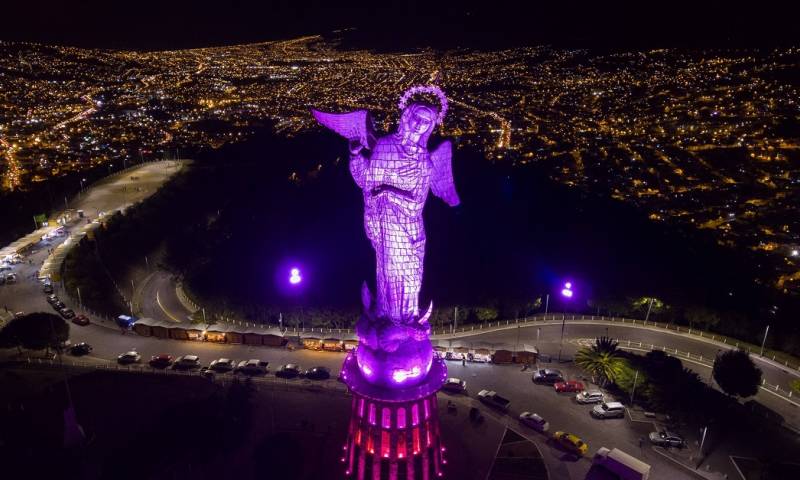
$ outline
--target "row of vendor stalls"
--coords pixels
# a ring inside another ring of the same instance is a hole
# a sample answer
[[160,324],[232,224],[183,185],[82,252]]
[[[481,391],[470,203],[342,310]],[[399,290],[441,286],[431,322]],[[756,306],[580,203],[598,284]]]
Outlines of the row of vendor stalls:
[[180,324],[148,318],[137,319],[132,328],[138,335],[167,339],[198,341],[204,341],[208,342],[283,347],[289,345],[290,339],[294,341],[299,340],[303,348],[313,350],[336,351],[348,351],[354,349],[359,344],[354,334],[343,332],[337,336],[332,336],[333,331],[328,331],[329,335],[322,335],[318,332],[287,332],[275,327],[247,327],[239,325],[224,323],[210,325],[204,328],[200,325]]
[[516,363],[521,364],[532,364],[537,362],[539,352],[535,346],[527,345],[521,345],[514,347],[504,344],[492,344],[484,342],[473,343],[456,340],[434,340],[434,348],[441,356],[447,360],[502,364]]
[[[275,327],[249,327],[225,323],[210,325],[204,328],[198,325],[180,324],[148,318],[142,318],[135,321],[132,328],[138,335],[167,339],[281,347],[290,346],[290,340],[299,342],[302,347],[309,350],[341,352],[356,349],[358,340],[354,334],[346,331],[310,332],[283,331]],[[510,346],[505,344],[477,343],[454,340],[432,340],[435,350],[444,358],[448,360],[504,364],[512,363],[531,364],[536,362],[539,354],[537,347],[528,345]]]
[[320,350],[337,352],[354,350],[357,346],[359,341],[354,337],[349,334],[344,335],[347,338],[339,338],[333,337],[321,338],[310,335],[301,334],[300,338],[303,348],[320,351]]
[[289,342],[278,328],[245,328],[227,324],[218,324],[210,325],[204,328],[198,325],[177,324],[171,322],[155,320],[150,318],[141,318],[134,323],[133,330],[140,335],[166,339],[204,341],[219,343],[272,346],[279,347],[284,346]]

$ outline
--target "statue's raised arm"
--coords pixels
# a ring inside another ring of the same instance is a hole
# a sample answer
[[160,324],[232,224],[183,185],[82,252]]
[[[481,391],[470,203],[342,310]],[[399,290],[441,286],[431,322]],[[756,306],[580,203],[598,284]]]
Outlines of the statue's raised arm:
[[311,111],[316,120],[321,124],[337,133],[352,143],[357,142],[364,148],[370,150],[375,147],[376,139],[373,124],[369,111],[363,109],[345,113],[329,113],[316,110],[312,108]]

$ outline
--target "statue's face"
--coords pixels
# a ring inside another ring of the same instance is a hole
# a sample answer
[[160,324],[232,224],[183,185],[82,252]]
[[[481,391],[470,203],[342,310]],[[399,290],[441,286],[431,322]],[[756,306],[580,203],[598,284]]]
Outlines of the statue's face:
[[429,131],[433,125],[434,121],[433,114],[428,108],[418,107],[412,112],[409,119],[409,125],[413,133],[417,135],[421,135]]
[[420,144],[427,140],[427,136],[431,133],[435,124],[436,114],[429,108],[423,105],[416,104],[411,106],[403,117],[401,128],[401,132],[403,137],[403,143],[407,145],[411,144],[416,145],[425,146]]

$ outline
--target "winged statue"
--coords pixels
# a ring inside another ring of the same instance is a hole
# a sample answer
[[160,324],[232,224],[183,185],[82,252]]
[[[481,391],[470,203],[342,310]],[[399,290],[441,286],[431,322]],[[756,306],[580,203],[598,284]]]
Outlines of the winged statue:
[[[407,349],[405,342],[427,342],[428,351],[425,355],[430,355],[429,326],[432,304],[420,315],[419,297],[422,281],[426,238],[422,214],[429,190],[452,207],[461,203],[454,184],[452,164],[452,143],[446,139],[431,151],[428,146],[429,138],[437,126],[443,122],[447,109],[447,99],[443,92],[436,86],[417,86],[406,91],[398,105],[401,112],[397,130],[384,136],[377,137],[371,117],[367,109],[344,113],[329,113],[311,109],[318,122],[348,140],[350,152],[349,171],[364,194],[364,228],[376,254],[376,293],[374,299],[365,283],[361,293],[365,314],[356,326],[361,344],[381,354]],[[439,106],[411,98],[420,94],[432,94],[439,98]],[[371,354],[359,348],[359,365],[364,357]]]

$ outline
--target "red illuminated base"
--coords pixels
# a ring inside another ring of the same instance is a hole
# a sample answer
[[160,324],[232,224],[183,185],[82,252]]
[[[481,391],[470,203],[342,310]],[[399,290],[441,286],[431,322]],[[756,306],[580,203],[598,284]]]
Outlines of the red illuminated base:
[[354,391],[347,443],[343,448],[342,462],[346,465],[345,474],[357,480],[426,480],[443,476],[442,465],[446,463],[444,456],[445,448],[441,445],[436,392],[415,400],[399,402],[378,400],[363,396]]

